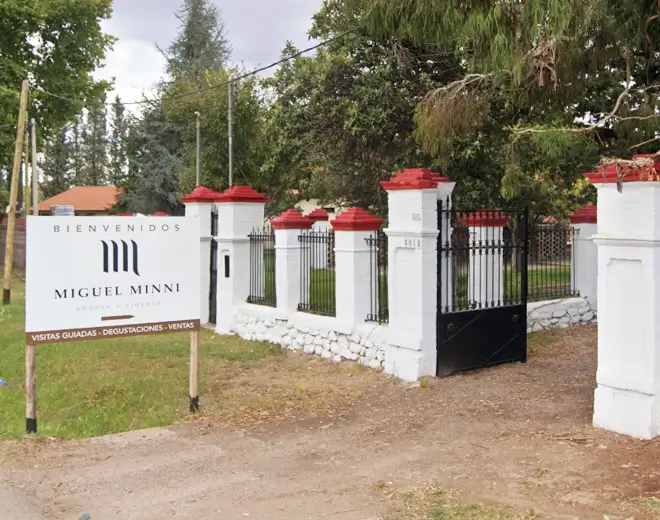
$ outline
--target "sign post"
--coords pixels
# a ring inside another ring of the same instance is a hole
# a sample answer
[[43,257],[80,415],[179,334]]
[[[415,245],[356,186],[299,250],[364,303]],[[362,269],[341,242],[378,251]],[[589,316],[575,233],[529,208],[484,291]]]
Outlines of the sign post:
[[109,217],[29,216],[27,220],[26,260],[26,428],[28,433],[37,433],[36,346],[43,344],[189,331],[191,335],[190,380],[190,408],[193,413],[199,410],[199,380],[200,268],[198,236],[199,224],[195,217]]
[[199,392],[198,388],[199,370],[199,350],[200,344],[199,331],[198,330],[191,332],[190,356],[190,386],[189,390],[190,402],[190,412],[195,413],[199,411]]

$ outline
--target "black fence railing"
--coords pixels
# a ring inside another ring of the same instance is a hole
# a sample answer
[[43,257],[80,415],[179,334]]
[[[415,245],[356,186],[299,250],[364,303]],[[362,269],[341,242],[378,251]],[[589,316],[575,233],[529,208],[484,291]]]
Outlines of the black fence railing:
[[381,323],[389,323],[388,290],[388,236],[381,230],[376,232],[371,236],[365,239],[369,247],[370,255],[370,312],[367,317],[367,321]]
[[512,210],[503,211],[485,210],[451,210],[439,202],[438,213],[439,234],[438,239],[438,303],[441,314],[523,305],[527,302],[528,287],[527,266],[525,252],[527,221],[525,212]]
[[574,270],[575,240],[578,235],[578,231],[562,224],[541,224],[530,227],[529,234],[528,268],[529,294],[529,301],[538,301],[579,296],[579,292],[576,287],[576,274]]
[[275,238],[274,231],[270,228],[266,227],[262,229],[254,231],[248,235],[250,246],[250,292],[247,301],[251,303],[276,307],[276,269]]
[[313,230],[302,232],[298,238],[301,248],[300,253],[301,267],[300,302],[298,306],[299,311],[329,316],[336,316],[335,277],[335,236],[333,231],[322,231]]
[[217,316],[217,281],[218,265],[218,244],[215,238],[218,233],[218,211],[215,207],[211,213],[211,231],[210,254],[210,274],[209,297],[209,323],[215,324]]

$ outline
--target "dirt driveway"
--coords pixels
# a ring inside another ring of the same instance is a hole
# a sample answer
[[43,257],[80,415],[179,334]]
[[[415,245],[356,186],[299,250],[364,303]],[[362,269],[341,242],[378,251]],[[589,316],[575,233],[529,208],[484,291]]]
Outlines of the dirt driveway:
[[530,361],[432,382],[417,388],[395,382],[384,376],[291,353],[230,384],[238,392],[263,387],[263,394],[283,397],[245,418],[201,419],[165,429],[149,430],[85,441],[47,441],[4,444],[0,492],[2,502],[2,479],[49,520],[74,520],[87,511],[93,520],[136,520],[181,519],[374,520],[388,514],[390,504],[381,490],[417,488],[430,482],[460,491],[464,499],[500,503],[525,511],[532,509],[542,518],[574,519],[633,518],[640,520],[656,518],[648,501],[660,495],[660,442],[640,442],[593,429],[590,425],[596,360],[594,328],[584,327],[533,337]]

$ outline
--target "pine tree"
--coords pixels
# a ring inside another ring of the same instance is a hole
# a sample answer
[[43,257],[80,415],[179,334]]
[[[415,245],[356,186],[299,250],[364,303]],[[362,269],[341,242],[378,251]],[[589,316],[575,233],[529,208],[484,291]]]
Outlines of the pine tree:
[[177,36],[164,54],[167,60],[167,72],[175,79],[182,76],[189,76],[198,77],[203,71],[219,69],[228,62],[231,54],[231,46],[226,36],[226,32],[218,10],[209,0],[184,0],[184,4],[176,15],[181,24]]
[[111,136],[109,146],[109,172],[108,179],[111,185],[117,186],[121,186],[126,182],[127,174],[127,158],[126,149],[128,133],[127,128],[127,123],[125,115],[125,109],[118,95],[112,107],[112,111]]
[[108,144],[107,121],[107,112],[104,98],[102,102],[98,103],[91,107],[87,115],[86,133],[82,135],[85,155],[85,170],[84,181],[86,185],[95,186],[106,184],[108,179]]
[[65,127],[50,141],[45,143],[44,155],[44,159],[40,166],[42,170],[44,179],[40,188],[45,199],[65,191],[71,187],[73,179],[71,167],[72,164],[71,157],[72,148],[68,136],[69,129]]
[[171,214],[181,214],[182,206],[179,199],[179,175],[182,165],[177,153],[181,146],[179,129],[174,125],[167,122],[160,106],[150,106],[144,110],[142,119],[130,127],[129,133],[130,137],[128,150],[129,174],[124,186],[126,193],[120,203],[121,210],[137,213],[150,214],[161,211]]
[[77,186],[85,185],[84,177],[85,175],[85,159],[83,149],[83,145],[87,140],[86,129],[80,117],[77,117],[73,125],[72,125],[70,142],[71,152],[71,163],[72,183]]

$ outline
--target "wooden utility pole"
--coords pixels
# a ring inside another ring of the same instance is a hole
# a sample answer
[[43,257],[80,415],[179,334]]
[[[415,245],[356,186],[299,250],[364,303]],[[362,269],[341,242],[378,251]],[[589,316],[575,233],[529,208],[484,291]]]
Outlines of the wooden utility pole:
[[[22,199],[23,204],[22,211],[22,216],[27,217],[27,210],[29,206],[29,143],[29,124],[28,122],[26,132],[24,136],[23,149],[24,163],[23,170],[21,180],[22,178],[23,192]],[[26,123],[27,121],[27,113],[26,115]]]
[[26,126],[28,94],[29,85],[28,80],[24,80],[22,84],[18,117],[17,134],[16,138],[10,192],[9,210],[6,240],[4,267],[3,300],[3,305],[8,305],[11,300],[11,284],[13,265],[13,258],[16,216],[16,203],[18,194],[18,190],[21,160],[21,153]]
[[32,176],[32,212],[34,216],[38,216],[38,207],[39,193],[38,186],[37,163],[36,129],[36,121],[33,117],[30,122],[31,134],[31,154],[32,166],[31,170]]

